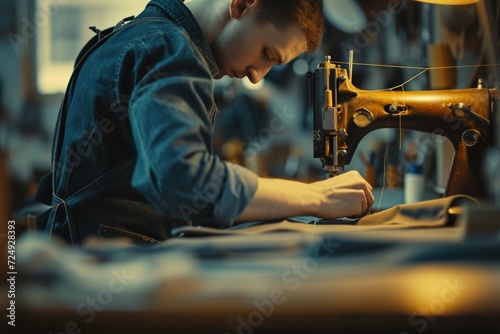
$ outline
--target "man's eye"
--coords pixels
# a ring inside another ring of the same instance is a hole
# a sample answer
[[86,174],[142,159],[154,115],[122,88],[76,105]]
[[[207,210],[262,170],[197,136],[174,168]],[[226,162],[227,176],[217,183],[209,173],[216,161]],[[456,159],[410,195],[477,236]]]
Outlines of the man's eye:
[[272,59],[268,50],[264,50],[264,58],[269,61],[270,60]]

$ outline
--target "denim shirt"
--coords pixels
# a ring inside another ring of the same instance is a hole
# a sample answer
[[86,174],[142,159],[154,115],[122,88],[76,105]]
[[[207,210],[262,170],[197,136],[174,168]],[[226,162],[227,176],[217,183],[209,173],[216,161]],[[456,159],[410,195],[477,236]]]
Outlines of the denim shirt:
[[200,28],[191,13],[181,0],[153,0],[136,19],[156,17],[169,19],[143,22],[122,29],[113,35],[91,54],[83,64],[78,75],[67,91],[67,112],[59,117],[53,149],[53,170],[40,183],[38,196],[51,206],[50,210],[37,218],[37,226],[48,234],[55,233],[73,243],[79,243],[89,235],[98,235],[106,237],[123,236],[138,242],[153,242],[167,239],[172,229],[178,226],[194,224],[217,227],[229,227],[253,197],[257,186],[257,176],[243,167],[223,161],[211,153],[213,133],[213,119],[216,109],[213,96],[213,76],[219,72],[213,56]]

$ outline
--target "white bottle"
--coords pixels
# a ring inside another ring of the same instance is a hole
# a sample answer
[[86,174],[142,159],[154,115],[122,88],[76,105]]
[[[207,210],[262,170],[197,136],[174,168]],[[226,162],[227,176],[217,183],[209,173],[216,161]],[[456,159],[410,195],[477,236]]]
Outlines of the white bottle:
[[422,165],[418,165],[413,163],[410,163],[406,174],[404,180],[404,193],[405,203],[413,203],[421,201],[424,199],[425,181],[422,169]]

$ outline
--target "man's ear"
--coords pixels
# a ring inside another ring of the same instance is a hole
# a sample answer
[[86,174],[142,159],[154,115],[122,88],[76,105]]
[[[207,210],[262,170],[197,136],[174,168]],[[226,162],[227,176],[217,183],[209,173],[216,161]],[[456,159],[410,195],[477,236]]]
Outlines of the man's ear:
[[230,4],[229,9],[231,18],[238,19],[246,12],[249,7],[253,7],[257,6],[260,0],[230,0]]

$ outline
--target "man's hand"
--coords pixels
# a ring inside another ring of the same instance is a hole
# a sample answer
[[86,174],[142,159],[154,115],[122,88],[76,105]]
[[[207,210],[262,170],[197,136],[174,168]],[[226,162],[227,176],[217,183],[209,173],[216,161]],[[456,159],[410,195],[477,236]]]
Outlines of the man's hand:
[[356,171],[351,171],[332,178],[308,184],[295,181],[276,179],[259,178],[259,184],[255,196],[236,221],[264,220],[305,215],[311,215],[328,219],[332,219],[349,216],[361,216],[369,212],[374,202],[371,185]]
[[371,185],[356,171],[350,171],[328,179],[310,184],[313,189],[323,195],[323,202],[317,207],[315,215],[322,218],[330,218],[332,219],[342,217],[362,216],[369,212],[374,202]]

